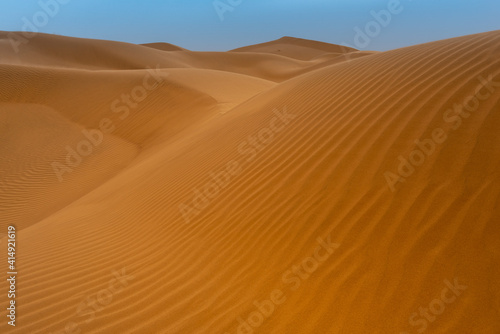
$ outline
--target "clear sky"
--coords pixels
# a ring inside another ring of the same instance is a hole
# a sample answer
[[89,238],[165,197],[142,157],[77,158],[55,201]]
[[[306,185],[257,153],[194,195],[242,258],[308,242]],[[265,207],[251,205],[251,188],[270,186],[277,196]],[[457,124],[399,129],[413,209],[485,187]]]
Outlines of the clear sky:
[[[223,0],[219,1],[209,0],[1,0],[0,15],[0,29],[5,31],[38,30],[42,32],[70,36],[122,41],[135,43],[168,42],[193,50],[222,51],[288,36],[318,40],[338,44],[350,45],[362,49],[382,51],[447,38],[500,29],[500,0],[400,0],[400,4],[391,16],[390,24],[370,23],[375,20],[371,13],[387,9],[390,3],[398,0]],[[356,44],[356,26],[365,33],[367,24],[372,29],[367,41],[358,35]],[[214,7],[218,3],[219,13]]]

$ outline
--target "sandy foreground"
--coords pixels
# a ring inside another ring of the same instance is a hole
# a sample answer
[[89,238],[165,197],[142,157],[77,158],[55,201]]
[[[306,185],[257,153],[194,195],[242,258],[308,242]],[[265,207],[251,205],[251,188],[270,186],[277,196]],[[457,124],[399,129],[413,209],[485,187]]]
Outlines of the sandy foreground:
[[166,43],[141,45],[40,34],[14,50],[6,33],[0,33],[0,253],[2,277],[7,276],[7,226],[16,227],[16,327],[8,325],[9,281],[0,280],[0,333],[245,333],[398,333],[500,333],[500,31],[495,31],[382,52],[369,52],[289,37],[228,52],[194,52]]

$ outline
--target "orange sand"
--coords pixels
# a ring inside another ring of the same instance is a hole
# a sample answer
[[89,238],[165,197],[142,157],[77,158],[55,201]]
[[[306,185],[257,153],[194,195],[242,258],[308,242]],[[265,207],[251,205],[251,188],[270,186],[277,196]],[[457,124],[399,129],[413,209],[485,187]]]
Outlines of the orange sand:
[[[415,333],[425,325],[425,333],[500,333],[500,149],[500,32],[496,31],[383,52],[361,52],[319,42],[289,38],[227,52],[194,52],[167,44],[138,45],[39,34],[15,54],[4,33],[0,33],[0,210],[2,237],[13,223],[17,229],[18,276],[17,327],[8,326],[5,318],[7,282],[0,282],[1,333],[63,333],[72,326],[84,333],[238,333],[239,322],[258,310],[254,303],[272,299],[276,290],[283,292],[271,314],[254,327],[255,333]],[[412,315],[442,297],[442,290],[455,280],[465,287],[432,321]],[[67,165],[68,149],[85,149],[83,131],[95,135],[90,153],[58,179],[53,167]],[[401,157],[425,160],[391,190],[386,180],[387,172],[397,175]],[[309,273],[292,274],[291,270],[316,254],[330,255]],[[484,99],[463,116],[449,109],[463,104],[478,88]],[[113,271],[129,274],[122,287],[108,298]],[[417,156],[418,144],[436,135],[445,141],[430,146],[429,154]],[[318,248],[318,238],[339,244],[332,254]],[[92,311],[84,301],[100,294],[108,299]],[[147,94],[140,102],[123,103],[122,94],[142,94],[145,90]],[[0,241],[0,268],[6,267],[6,237]],[[100,138],[95,129],[114,128]],[[484,88],[480,78],[494,80]]]

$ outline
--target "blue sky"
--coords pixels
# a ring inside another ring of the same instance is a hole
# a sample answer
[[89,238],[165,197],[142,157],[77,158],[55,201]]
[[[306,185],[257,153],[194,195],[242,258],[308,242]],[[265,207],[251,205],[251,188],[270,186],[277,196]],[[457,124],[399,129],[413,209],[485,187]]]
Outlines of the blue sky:
[[[205,50],[222,51],[288,36],[318,40],[331,43],[357,46],[354,42],[356,26],[363,32],[368,23],[375,19],[369,12],[387,10],[389,2],[399,0],[222,0],[218,2],[223,21],[215,8],[213,0],[23,0],[1,0],[0,30],[11,31],[21,31],[27,19],[38,31],[69,36],[123,41],[135,43],[168,42],[193,50]],[[400,0],[399,14],[391,14],[391,23],[380,28],[362,49],[378,50],[382,51],[447,38],[500,29],[500,0]],[[47,5],[53,16],[41,13],[43,4]],[[54,2],[60,7],[55,9]]]

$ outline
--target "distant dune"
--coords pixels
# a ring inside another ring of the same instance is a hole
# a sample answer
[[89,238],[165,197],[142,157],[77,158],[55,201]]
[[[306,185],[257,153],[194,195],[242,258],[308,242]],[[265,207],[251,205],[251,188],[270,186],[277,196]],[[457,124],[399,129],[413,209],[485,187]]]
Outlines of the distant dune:
[[290,37],[284,37],[277,40],[260,44],[239,48],[231,51],[234,52],[248,52],[269,53],[287,56],[293,58],[304,60],[309,60],[315,57],[327,54],[341,54],[356,51],[355,49],[343,46],[330,44],[322,42]]
[[181,47],[169,43],[165,43],[161,42],[163,43],[150,43],[142,44],[142,45],[160,50],[165,51],[189,51]]
[[[0,333],[69,333],[68,328],[86,333],[298,333],[500,333],[500,149],[500,30],[383,52],[364,52],[335,45],[289,37],[228,52],[193,52],[164,42],[141,45],[39,34],[14,52],[5,33],[0,33],[0,214],[0,234],[14,223],[18,230],[18,325],[14,328],[0,321]],[[7,282],[1,280],[0,291],[8,291]],[[0,261],[7,264],[6,251],[2,251]],[[1,298],[0,308],[5,310],[9,304]],[[7,238],[2,238],[1,249],[7,249]]]

